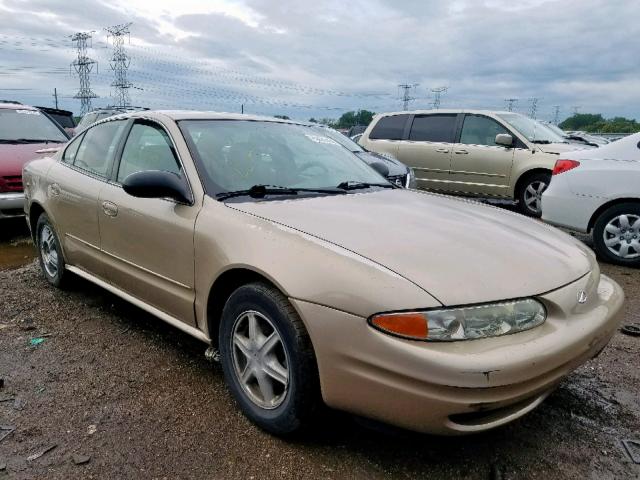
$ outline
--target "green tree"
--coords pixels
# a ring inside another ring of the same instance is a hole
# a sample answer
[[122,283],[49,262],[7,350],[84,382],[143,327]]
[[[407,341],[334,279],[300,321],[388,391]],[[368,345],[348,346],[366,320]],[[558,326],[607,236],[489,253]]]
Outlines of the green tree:
[[634,119],[628,119],[624,117],[615,117],[610,119],[606,119],[600,114],[576,114],[559,124],[559,127],[567,131],[576,130],[597,133],[634,133],[640,131],[640,124]]
[[275,118],[283,119],[285,120],[289,120],[290,118],[289,116],[283,115],[274,115]]
[[336,128],[349,128],[356,125],[368,125],[371,121],[375,113],[367,110],[360,110],[356,111],[349,111],[344,113],[338,120],[336,124]]

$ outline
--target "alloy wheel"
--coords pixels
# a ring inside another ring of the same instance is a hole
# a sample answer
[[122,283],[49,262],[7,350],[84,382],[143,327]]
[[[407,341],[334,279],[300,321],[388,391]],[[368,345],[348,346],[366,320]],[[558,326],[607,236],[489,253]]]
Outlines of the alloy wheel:
[[548,184],[544,182],[539,180],[535,180],[529,184],[525,190],[524,195],[525,204],[532,212],[539,213],[541,212],[541,205],[542,195],[548,186]]
[[274,325],[267,317],[256,311],[247,311],[240,314],[235,320],[231,337],[231,346],[233,362],[233,370],[242,389],[251,401],[258,406],[265,409],[274,409],[281,405],[285,399],[288,390],[290,377],[288,356],[281,337]]
[[640,257],[640,216],[633,214],[621,214],[611,219],[606,225],[603,232],[603,239],[605,245],[611,253],[623,259],[632,259]]
[[44,225],[41,230],[40,239],[40,252],[46,273],[51,277],[55,277],[58,272],[58,260],[59,262],[56,237],[52,229],[49,225]]

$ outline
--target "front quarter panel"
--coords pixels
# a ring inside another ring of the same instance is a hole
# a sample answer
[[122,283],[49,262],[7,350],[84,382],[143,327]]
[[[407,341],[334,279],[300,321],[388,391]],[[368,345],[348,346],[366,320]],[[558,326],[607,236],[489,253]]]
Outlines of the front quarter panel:
[[206,196],[203,209],[197,219],[195,237],[196,287],[196,308],[199,326],[206,332],[206,309],[208,296],[214,282],[223,272],[236,268],[252,270],[269,279],[288,297],[326,306],[363,317],[384,311],[437,307],[440,303],[418,286],[403,277],[380,265],[341,247],[300,232],[236,210]]

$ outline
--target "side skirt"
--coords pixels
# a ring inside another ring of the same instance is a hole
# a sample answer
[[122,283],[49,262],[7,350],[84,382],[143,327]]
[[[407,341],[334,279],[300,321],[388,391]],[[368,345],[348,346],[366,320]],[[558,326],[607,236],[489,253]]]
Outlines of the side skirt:
[[185,323],[150,305],[112,285],[77,267],[68,265],[67,264],[66,269],[71,272],[101,287],[119,297],[129,302],[175,327],[192,336],[208,344],[211,343],[210,339],[200,330]]

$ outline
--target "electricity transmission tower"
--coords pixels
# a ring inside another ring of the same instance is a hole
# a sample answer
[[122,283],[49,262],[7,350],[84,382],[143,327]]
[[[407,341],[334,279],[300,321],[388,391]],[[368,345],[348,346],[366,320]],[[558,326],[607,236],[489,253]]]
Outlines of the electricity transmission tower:
[[448,87],[442,86],[443,87],[439,87],[431,89],[431,91],[434,95],[434,100],[432,104],[433,105],[433,109],[439,109],[441,102],[441,98],[442,94],[446,92],[448,89]]
[[556,105],[552,108],[554,108],[553,123],[556,125],[558,125],[559,121],[560,107],[559,105]]
[[530,103],[529,116],[530,118],[535,119],[536,118],[537,110],[538,98],[536,97],[532,97],[534,98],[529,99]]
[[582,107],[580,106],[574,106],[572,107],[573,115],[578,115],[580,107],[581,109]]
[[410,90],[415,88],[420,84],[414,83],[416,84],[402,84],[398,85],[398,87],[404,90],[402,98],[403,104],[403,109],[404,111],[408,110],[408,108],[409,102],[413,101],[415,98],[410,96]]
[[507,110],[510,112],[512,112],[515,104],[518,100],[518,98],[506,98],[505,101],[507,105]]
[[130,105],[130,100],[129,89],[134,85],[127,80],[127,73],[130,63],[130,58],[126,53],[124,47],[124,37],[130,35],[129,27],[132,23],[127,23],[105,28],[108,33],[107,38],[111,37],[113,42],[113,53],[110,62],[110,66],[114,73],[114,80],[110,85],[115,89],[115,93],[111,96],[114,98],[114,106],[122,107],[126,107]]
[[77,53],[77,58],[71,63],[79,77],[80,83],[80,87],[74,98],[80,99],[81,103],[81,115],[91,110],[91,99],[98,96],[91,90],[90,83],[90,74],[97,62],[87,56],[87,40],[91,40],[93,32],[79,32],[71,36],[71,40],[76,43]]

